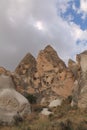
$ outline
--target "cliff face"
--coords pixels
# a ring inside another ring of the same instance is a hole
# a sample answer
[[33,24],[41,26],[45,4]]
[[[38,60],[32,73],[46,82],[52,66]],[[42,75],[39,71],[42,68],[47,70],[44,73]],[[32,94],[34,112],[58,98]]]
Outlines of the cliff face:
[[47,89],[51,89],[51,91],[52,91],[56,94],[65,98],[66,97],[70,95],[72,90],[73,82],[74,78],[73,80],[73,75],[71,71],[67,68],[65,64],[59,57],[56,52],[51,46],[47,46],[42,52],[41,50],[37,58],[37,69],[41,82],[42,87],[41,85],[40,90],[40,91],[47,90]]
[[45,71],[56,70],[56,72],[61,71],[65,68],[66,68],[66,66],[64,62],[60,59],[56,52],[51,46],[47,46],[44,50],[40,51],[40,52],[37,58],[37,69],[40,76],[42,76]]
[[34,57],[29,53],[28,53],[19,64],[15,70],[16,73],[20,75],[30,75],[32,78],[34,71],[35,73],[36,65],[36,61]]
[[79,106],[77,107],[83,108],[87,108],[87,51],[84,51],[84,52],[78,55],[77,56],[77,61],[80,67],[80,76],[78,80],[77,81],[76,85],[74,89],[73,96],[73,100],[72,105],[76,104],[77,105]]
[[28,53],[19,64],[16,68],[14,73],[12,75],[14,81],[17,87],[17,90],[21,92],[22,93],[26,91],[26,92],[31,93],[35,93],[34,84],[34,76],[36,72],[36,61],[34,57],[29,53]]
[[75,62],[70,59],[69,59],[68,63],[68,67],[67,68],[65,64],[57,54],[55,50],[49,45],[45,48],[45,49],[40,51],[36,59],[29,53],[27,54],[19,64],[13,73],[12,73],[9,71],[8,71],[2,67],[0,67],[0,75],[7,75],[11,76],[15,84],[16,88],[16,90],[23,94],[27,93],[30,94],[36,95],[40,103],[49,102],[53,100],[59,98],[57,97],[64,99],[71,95],[73,96],[72,106],[73,105],[77,105],[81,108],[86,108],[87,106],[87,51],[85,51],[82,53],[77,55],[76,58],[77,62]]
[[46,49],[40,51],[36,60],[31,54],[27,54],[24,58],[19,64],[12,76],[13,76],[14,81],[17,87],[17,90],[22,93],[26,92],[31,94],[40,95],[41,99],[40,101],[42,102],[43,100],[48,102],[49,101],[54,99],[58,97],[59,96],[63,98],[67,98],[72,93],[74,80],[74,76],[72,72],[69,68],[67,68],[65,64],[59,57],[54,49],[49,45],[45,48]]
[[81,70],[80,65],[77,61],[77,63],[70,59],[69,59],[68,63],[68,67],[72,72],[74,76],[75,80],[79,79],[80,75],[80,68]]

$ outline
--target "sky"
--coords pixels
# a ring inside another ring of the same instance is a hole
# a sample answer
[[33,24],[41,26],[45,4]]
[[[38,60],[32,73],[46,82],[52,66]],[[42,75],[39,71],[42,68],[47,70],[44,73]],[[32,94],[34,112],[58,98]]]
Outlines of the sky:
[[80,53],[85,50],[87,49],[87,0],[0,0],[0,66],[2,66],[9,70],[15,71],[14,70],[19,63],[22,58],[29,52],[34,56],[37,57],[39,51],[49,44],[53,46],[53,47],[57,52],[60,57],[67,63],[68,59],[71,58],[75,60],[75,58],[76,54]]

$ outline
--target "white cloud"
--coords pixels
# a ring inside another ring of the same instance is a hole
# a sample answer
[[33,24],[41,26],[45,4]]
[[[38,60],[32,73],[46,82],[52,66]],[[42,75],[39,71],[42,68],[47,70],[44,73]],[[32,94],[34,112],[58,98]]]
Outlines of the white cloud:
[[82,15],[81,19],[82,17],[82,21],[83,19],[84,21],[87,16],[87,0],[80,0],[79,3],[80,1],[80,6],[78,7],[76,7],[75,2],[77,1],[73,0],[72,8],[77,14],[81,14]]
[[43,30],[41,31],[45,30],[43,23],[41,21],[37,21],[34,26],[39,30]]
[[80,8],[83,12],[87,13],[87,0],[80,0]]
[[87,0],[80,0],[80,7],[77,12],[82,14],[82,19],[84,20],[87,16]]
[[82,49],[87,49],[86,45],[85,48],[83,44],[76,45],[77,40],[86,40],[87,38],[87,30],[83,31],[79,26],[74,23],[69,21],[69,19],[73,18],[70,16],[65,21],[60,15],[59,11],[65,12],[69,6],[68,3],[69,0],[43,0],[45,1],[37,0],[1,0],[0,3],[1,8],[0,9],[0,44],[0,63],[5,66],[12,69],[16,67],[16,66],[20,60],[27,52],[31,52],[32,54],[36,56],[39,50],[46,46],[48,43],[52,45],[56,50],[61,57],[66,61],[71,57],[73,56],[74,57],[77,52],[82,48]]
[[68,1],[64,0],[58,0],[57,3],[57,5],[58,13],[62,12],[62,13],[66,12],[66,11],[69,6],[68,2],[72,0],[66,0]]

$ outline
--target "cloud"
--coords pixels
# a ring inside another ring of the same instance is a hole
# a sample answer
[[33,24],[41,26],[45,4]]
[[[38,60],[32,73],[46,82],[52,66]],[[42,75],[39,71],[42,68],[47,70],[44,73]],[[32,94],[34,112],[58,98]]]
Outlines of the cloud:
[[87,0],[80,0],[80,7],[81,11],[82,11],[86,13],[87,13]]
[[[67,3],[71,0],[44,0],[45,1],[37,0],[0,0],[0,64],[1,66],[5,66],[7,69],[14,70],[17,65],[26,53],[29,52],[33,54],[36,57],[40,49],[42,49],[48,44],[50,44],[55,48],[61,58],[62,57],[67,63],[67,60],[71,57],[75,57],[75,54],[80,51],[80,48],[84,48],[84,44],[82,44],[82,40],[83,42],[87,37],[87,31],[85,30],[86,31],[81,30],[81,28],[73,22],[69,22],[71,21],[67,19],[66,20],[61,17],[60,12],[64,12],[68,9],[69,3]],[[81,40],[81,44],[76,44],[77,40]],[[69,19],[71,19],[71,16],[69,16]],[[86,49],[87,47],[87,46],[85,46]]]
[[81,17],[83,20],[87,18],[87,0],[80,0],[80,7],[78,8],[77,9],[74,5],[74,8],[77,12],[78,14],[82,14],[82,17]]

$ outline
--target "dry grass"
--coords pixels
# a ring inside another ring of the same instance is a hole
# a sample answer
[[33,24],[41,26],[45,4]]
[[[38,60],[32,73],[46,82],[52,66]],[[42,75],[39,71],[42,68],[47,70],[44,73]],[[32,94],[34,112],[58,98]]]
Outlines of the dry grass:
[[49,117],[43,116],[40,115],[38,110],[36,109],[39,109],[39,106],[35,106],[35,112],[34,112],[26,119],[27,120],[19,124],[12,127],[0,127],[0,130],[87,130],[87,111],[85,110],[81,110],[77,108],[74,107],[74,108],[71,107],[69,102],[68,101],[64,101],[62,105],[62,106],[54,108],[51,109],[52,112],[54,112],[54,115],[50,115]]

